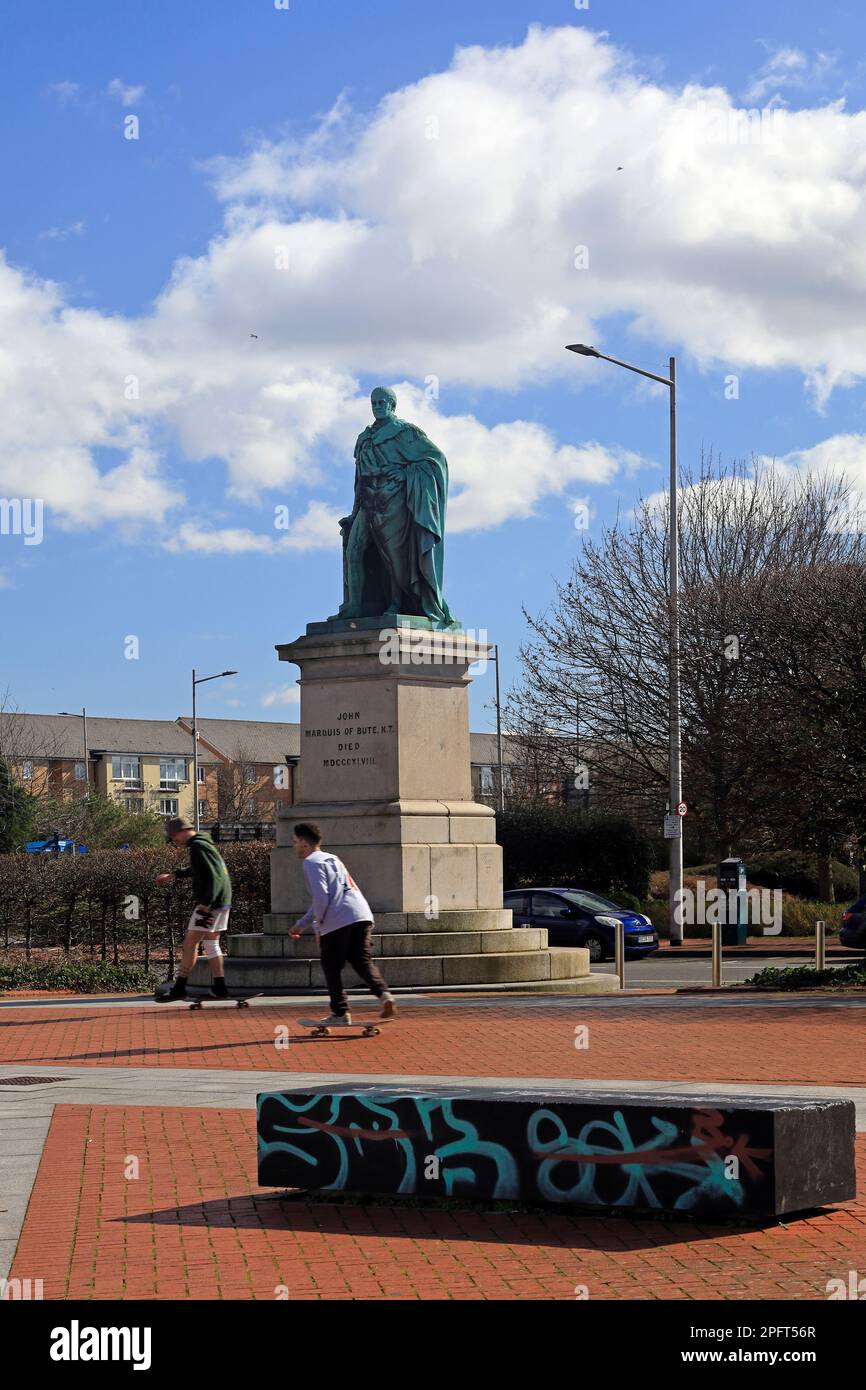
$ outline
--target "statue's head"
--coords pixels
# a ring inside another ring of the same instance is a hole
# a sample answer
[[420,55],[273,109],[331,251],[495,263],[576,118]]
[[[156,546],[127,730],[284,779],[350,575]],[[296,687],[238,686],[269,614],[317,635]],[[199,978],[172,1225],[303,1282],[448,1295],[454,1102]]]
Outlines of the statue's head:
[[390,388],[378,386],[371,392],[371,404],[374,417],[378,420],[384,420],[395,414],[397,402],[395,393]]

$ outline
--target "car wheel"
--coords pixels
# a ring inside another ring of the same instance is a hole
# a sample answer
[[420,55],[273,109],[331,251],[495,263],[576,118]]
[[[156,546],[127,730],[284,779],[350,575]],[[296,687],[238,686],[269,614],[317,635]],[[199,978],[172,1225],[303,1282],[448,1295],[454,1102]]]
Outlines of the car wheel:
[[598,963],[603,961],[608,957],[607,945],[603,938],[594,933],[588,933],[583,938],[580,944],[584,948],[589,950],[590,963]]

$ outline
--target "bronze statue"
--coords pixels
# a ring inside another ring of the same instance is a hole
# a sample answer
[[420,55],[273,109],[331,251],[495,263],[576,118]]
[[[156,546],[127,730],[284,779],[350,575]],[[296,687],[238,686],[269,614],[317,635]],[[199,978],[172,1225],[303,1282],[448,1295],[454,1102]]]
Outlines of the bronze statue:
[[401,616],[425,617],[435,629],[458,627],[443,596],[443,546],[449,469],[444,455],[420,428],[396,417],[396,396],[389,388],[376,387],[370,396],[375,421],[362,432],[355,445],[355,496],[352,514],[341,520],[344,566],[344,600],[335,619],[373,617],[394,620]]

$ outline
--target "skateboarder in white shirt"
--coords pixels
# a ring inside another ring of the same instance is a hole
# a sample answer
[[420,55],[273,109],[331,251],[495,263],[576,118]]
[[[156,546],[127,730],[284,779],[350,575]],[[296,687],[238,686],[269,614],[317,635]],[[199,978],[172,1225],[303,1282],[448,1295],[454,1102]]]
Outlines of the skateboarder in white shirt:
[[322,1026],[352,1022],[342,979],[343,968],[348,963],[383,1005],[380,1018],[391,1018],[395,1011],[395,1002],[381,974],[371,959],[373,915],[367,901],[343,863],[338,857],[321,849],[322,833],[316,823],[300,823],[294,826],[293,845],[297,857],[302,860],[305,880],[312,899],[311,907],[290,931],[290,936],[296,940],[308,926],[314,925],[319,943],[320,958],[330,997],[331,1015],[321,1021]]

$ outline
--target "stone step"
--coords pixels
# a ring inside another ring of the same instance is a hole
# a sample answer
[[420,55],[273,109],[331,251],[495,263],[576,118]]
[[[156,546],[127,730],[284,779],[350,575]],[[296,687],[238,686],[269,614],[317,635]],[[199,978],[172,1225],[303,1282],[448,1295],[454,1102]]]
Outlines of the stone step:
[[[589,992],[607,993],[619,988],[615,976],[598,974],[590,976],[588,951],[582,948],[554,948],[543,950],[432,956],[384,956],[377,959],[377,964],[388,984],[397,988],[497,984],[555,984],[559,982],[585,980],[599,986]],[[229,960],[227,973],[231,985],[287,994],[297,989],[324,989],[324,975],[318,960],[275,957],[252,958],[234,957]],[[192,984],[207,985],[211,979],[207,962],[199,961],[189,978]],[[347,984],[357,983],[357,978],[348,967],[344,976]]]
[[[373,957],[440,955],[542,950],[548,946],[546,929],[509,927],[492,930],[456,931],[433,933],[391,933],[375,931],[373,937]],[[266,935],[262,933],[231,935],[226,944],[231,958],[287,958],[292,959],[319,958],[319,947],[312,932],[306,932],[297,942],[286,936]]]
[[[424,912],[412,913],[384,912],[376,913],[375,921],[377,933],[388,933],[417,932],[421,933],[490,930],[511,928],[513,915],[511,909],[492,909],[441,910],[436,917],[428,917]],[[263,930],[266,935],[285,935],[302,913],[268,913],[263,916]]]

